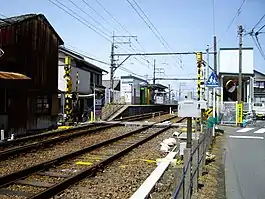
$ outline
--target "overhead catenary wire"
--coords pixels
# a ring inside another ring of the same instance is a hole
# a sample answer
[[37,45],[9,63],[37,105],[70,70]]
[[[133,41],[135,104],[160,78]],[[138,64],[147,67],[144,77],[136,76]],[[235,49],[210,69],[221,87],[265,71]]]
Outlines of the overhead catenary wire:
[[249,34],[252,38],[253,40],[255,45],[263,58],[265,61],[265,54],[259,41],[258,36],[261,33],[263,32],[259,32],[265,27],[265,25],[261,26],[258,30],[259,31],[255,31],[255,27],[256,29],[260,23],[261,23],[265,16],[265,14],[264,14],[255,25],[250,32],[246,33]]
[[265,25],[263,25],[257,32],[258,34],[262,33],[260,32],[265,26]]
[[[167,49],[172,52],[172,49],[171,48],[160,32],[152,22],[147,15],[143,10],[139,4],[134,0],[133,1],[135,4],[146,18],[151,25],[155,30],[164,42],[166,46]],[[180,62],[182,60],[178,57],[176,57],[179,59]]]
[[[69,2],[82,12],[90,18],[96,23],[100,25],[99,26],[107,32],[107,34],[111,35],[111,31],[110,33],[109,30],[102,25],[101,25],[99,21],[98,21],[85,11],[79,6],[71,0],[68,0]],[[83,1],[86,5],[100,16],[104,21],[109,22],[101,15],[91,6],[87,2],[83,0]],[[146,65],[138,59],[134,58],[138,61],[143,65]],[[121,40],[120,38],[117,39]],[[146,59],[143,60],[146,61]],[[136,52],[135,49],[134,51]]]
[[[108,41],[111,42],[111,40],[107,38],[109,37],[104,32],[98,28],[94,26],[85,19],[78,14],[70,8],[66,7],[65,5],[61,3],[57,0],[54,0],[59,4],[54,3],[54,2],[50,0],[48,0],[62,10],[68,14],[73,17],[84,25],[88,27],[93,30],[93,31],[97,33]],[[146,65],[142,63],[139,59],[135,58],[134,59],[138,61],[143,65]],[[75,16],[68,11],[69,10],[73,13],[76,15],[77,16]],[[82,20],[78,19],[81,18]],[[70,1],[72,0],[68,0]],[[66,10],[67,8],[68,10]],[[63,8],[64,7],[66,8]]]
[[254,30],[260,23],[264,18],[265,17],[265,13],[256,24],[252,29],[253,33],[254,31]]
[[[132,8],[143,21],[151,31],[152,31],[155,36],[160,42],[167,50],[171,51],[171,50],[169,46],[165,40],[157,29],[145,13],[141,8],[138,3],[134,0],[133,0],[135,4],[138,8],[141,11],[139,12],[133,4],[128,0],[126,0],[130,5]],[[182,65],[181,65],[177,62],[178,65],[183,69]],[[146,19],[139,13],[141,12],[146,18]],[[147,18],[147,22],[146,20]]]
[[68,0],[69,2],[82,12],[86,15],[89,17],[87,18],[90,18],[103,29],[105,30],[103,31],[106,31],[110,36],[111,34],[111,32],[106,28],[102,25],[100,25],[102,24],[98,21],[91,15],[79,6],[74,2],[72,0]]
[[[88,59],[104,64],[107,65],[111,66],[109,65],[111,64],[106,62],[92,57],[78,52],[72,49],[68,49],[70,50],[74,53]],[[143,77],[143,76],[133,72],[133,71],[130,70],[123,67],[121,67],[117,69],[127,72],[128,72],[137,76],[142,77]],[[8,24],[12,25],[12,23],[4,19],[0,19],[0,21],[2,21]],[[0,17],[1,16],[5,18],[9,18],[8,17],[0,13]],[[68,44],[66,45],[69,46],[73,48],[74,47]],[[82,23],[83,25],[87,25],[83,22]],[[1,51],[3,50],[1,49],[0,49]],[[70,14],[72,17],[71,13]]]
[[[96,3],[110,16],[113,20],[113,21],[117,23],[121,28],[122,29],[130,36],[132,36],[132,34],[127,30],[129,29],[127,29],[113,16],[105,7],[99,0],[96,0]],[[140,47],[143,52],[146,52],[145,48],[144,48],[140,42],[139,43],[138,39],[134,38],[137,43]]]
[[[226,29],[222,35],[221,35],[216,43],[218,44],[224,37],[228,31],[229,30],[236,19],[241,13],[243,7],[246,1],[247,0],[242,0],[242,2],[237,10],[237,11],[235,15],[232,19],[230,23],[228,25]],[[214,3],[213,6],[213,15],[215,11],[214,10]],[[209,50],[213,48],[213,46],[209,48]],[[214,24],[215,26],[215,21]]]
[[[69,8],[68,9],[68,10],[62,7],[64,7],[68,8],[65,6],[57,0],[54,0],[58,3],[56,3],[51,0],[47,0],[49,1],[63,11],[66,12],[66,13],[74,18],[87,27],[96,33],[109,42],[111,42],[110,38],[109,40],[108,37],[108,36],[103,34],[99,31],[85,19]],[[71,10],[71,12],[67,11],[69,10]],[[75,15],[71,14],[74,13]],[[79,16],[81,18],[78,18]],[[82,18],[83,20],[83,21],[81,20]],[[78,17],[76,17],[77,15]]]
[[257,36],[252,35],[252,40],[253,38],[254,43],[259,51],[264,60],[265,60],[265,54],[260,44]]

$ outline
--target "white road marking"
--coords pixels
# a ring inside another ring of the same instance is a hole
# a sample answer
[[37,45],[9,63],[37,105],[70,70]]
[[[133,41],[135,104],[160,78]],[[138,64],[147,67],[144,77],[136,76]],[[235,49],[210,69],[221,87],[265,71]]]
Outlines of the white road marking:
[[242,128],[242,129],[235,131],[238,132],[247,132],[254,129],[255,128]]
[[254,132],[255,133],[260,134],[265,133],[265,128],[262,128]]
[[232,138],[245,139],[258,139],[263,140],[264,138],[264,137],[250,136],[232,136],[232,135],[228,137]]

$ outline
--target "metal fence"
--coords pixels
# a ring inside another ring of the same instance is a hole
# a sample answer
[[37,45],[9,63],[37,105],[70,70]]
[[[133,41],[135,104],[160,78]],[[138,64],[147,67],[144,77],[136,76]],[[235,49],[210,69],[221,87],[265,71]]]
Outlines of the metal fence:
[[200,135],[198,140],[193,142],[193,146],[192,149],[185,149],[184,154],[184,165],[182,169],[181,167],[182,173],[182,175],[180,180],[176,188],[172,198],[177,199],[182,199],[191,198],[192,194],[198,191],[199,179],[200,176],[202,176],[202,170],[205,163],[206,157],[206,153],[208,150],[212,142],[212,128],[204,129],[205,133],[201,134]]

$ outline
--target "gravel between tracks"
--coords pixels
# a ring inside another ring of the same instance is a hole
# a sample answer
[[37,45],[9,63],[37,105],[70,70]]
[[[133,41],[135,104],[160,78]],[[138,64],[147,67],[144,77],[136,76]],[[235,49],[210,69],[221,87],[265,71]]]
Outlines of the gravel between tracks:
[[0,176],[6,175],[11,173],[37,164],[43,162],[50,160],[68,153],[76,151],[89,146],[96,143],[127,133],[140,127],[127,127],[119,126],[117,127],[113,127],[109,129],[102,130],[94,134],[90,134],[82,136],[69,140],[58,143],[51,145],[47,146],[39,151],[38,149],[31,152],[21,154],[17,157],[12,157],[6,160],[0,162]]
[[104,169],[103,173],[98,173],[95,177],[86,179],[71,187],[66,190],[61,194],[54,197],[56,199],[68,199],[73,198],[77,199],[81,198],[98,199],[106,198],[121,199],[125,199],[130,197],[144,181],[156,167],[156,163],[152,161],[154,161],[158,158],[164,157],[167,154],[164,154],[159,151],[160,143],[163,139],[171,137],[173,132],[177,130],[176,128],[171,128],[165,132],[137,148],[132,151],[118,161],[116,161]]
[[168,119],[172,117],[172,115],[168,114],[163,114],[165,115],[156,116],[153,118],[142,119],[144,120],[142,121],[154,122],[158,122],[162,120]]

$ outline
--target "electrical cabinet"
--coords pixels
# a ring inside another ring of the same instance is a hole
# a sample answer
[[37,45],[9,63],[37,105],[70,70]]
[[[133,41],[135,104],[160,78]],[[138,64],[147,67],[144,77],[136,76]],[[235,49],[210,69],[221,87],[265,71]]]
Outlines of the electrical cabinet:
[[200,103],[198,101],[192,100],[187,100],[179,102],[178,107],[178,116],[183,117],[200,117],[200,112],[201,108],[200,107]]

